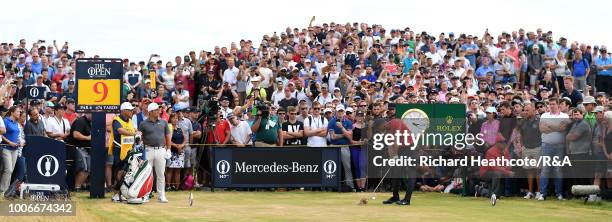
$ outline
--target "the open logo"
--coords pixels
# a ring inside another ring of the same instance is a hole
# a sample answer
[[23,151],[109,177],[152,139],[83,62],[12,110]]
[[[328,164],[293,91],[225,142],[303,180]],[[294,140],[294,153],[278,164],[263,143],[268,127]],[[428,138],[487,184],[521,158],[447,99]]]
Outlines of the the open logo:
[[51,177],[57,173],[59,168],[59,162],[57,158],[51,155],[45,155],[41,157],[40,157],[37,162],[37,169],[40,174],[45,177]]
[[328,160],[323,164],[324,172],[327,174],[334,174],[336,172],[337,168],[336,162],[332,160]]
[[230,172],[230,167],[231,167],[229,162],[225,160],[222,160],[217,163],[216,168],[218,173],[224,175]]

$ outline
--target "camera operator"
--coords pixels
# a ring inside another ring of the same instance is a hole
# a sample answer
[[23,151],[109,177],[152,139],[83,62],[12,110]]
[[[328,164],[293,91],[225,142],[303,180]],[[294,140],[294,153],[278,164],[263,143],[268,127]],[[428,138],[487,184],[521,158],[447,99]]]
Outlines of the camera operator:
[[223,112],[219,110],[214,118],[208,117],[207,123],[205,122],[208,133],[206,144],[227,144],[230,139],[230,127],[228,121],[225,121],[225,118],[223,116]]
[[269,147],[278,145],[279,141],[278,137],[281,133],[281,126],[279,122],[278,116],[270,113],[275,112],[274,108],[269,105],[269,103],[260,103],[257,107],[257,116],[254,123],[251,128],[253,132],[256,132],[256,137],[255,146],[260,147]]
[[230,103],[229,107],[233,107],[238,104],[234,104],[234,98],[238,98],[238,95],[235,90],[233,90],[228,82],[224,82],[222,88],[218,93],[216,97],[216,98],[220,98],[227,97]]
[[220,100],[220,106],[219,108],[222,113],[222,116],[225,118],[227,118],[228,115],[234,111],[229,107],[230,102],[229,99],[230,98],[223,96]]

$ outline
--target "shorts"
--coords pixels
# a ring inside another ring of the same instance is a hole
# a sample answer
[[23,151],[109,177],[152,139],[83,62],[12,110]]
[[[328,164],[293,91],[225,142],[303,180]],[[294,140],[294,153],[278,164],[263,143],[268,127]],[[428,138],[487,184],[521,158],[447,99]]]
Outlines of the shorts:
[[110,165],[112,166],[114,162],[114,156],[111,154],[107,154],[106,163],[106,165]]
[[76,158],[75,158],[77,170],[80,171],[90,172],[91,160],[90,153],[89,155],[89,150],[84,148],[78,148],[77,146],[76,153]]
[[608,161],[605,155],[601,152],[597,152],[593,154],[595,162],[593,162],[594,172],[595,173],[605,174],[608,170],[610,167],[608,163]]
[[[541,154],[541,147],[537,147],[535,148],[527,148],[523,149],[523,158],[534,159],[537,161],[540,158]],[[538,169],[538,166],[526,165],[522,168],[527,169]]]

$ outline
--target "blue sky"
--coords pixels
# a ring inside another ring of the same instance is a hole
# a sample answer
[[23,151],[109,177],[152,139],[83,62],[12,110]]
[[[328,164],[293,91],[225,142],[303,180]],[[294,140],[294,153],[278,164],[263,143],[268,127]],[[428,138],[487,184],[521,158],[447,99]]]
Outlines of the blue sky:
[[5,29],[0,34],[1,42],[16,42],[21,38],[28,39],[28,48],[37,39],[45,39],[49,44],[55,38],[60,46],[67,40],[73,50],[80,49],[86,51],[88,56],[96,54],[106,57],[129,58],[133,60],[146,60],[151,53],[158,53],[165,62],[177,55],[184,55],[189,51],[212,50],[215,45],[227,46],[242,39],[250,39],[258,43],[263,35],[283,31],[287,27],[306,27],[311,16],[316,15],[316,24],[327,22],[363,22],[381,24],[387,29],[409,27],[417,31],[425,30],[429,33],[450,32],[482,35],[486,27],[492,33],[516,30],[521,27],[534,32],[539,26],[545,31],[552,30],[555,38],[566,37],[570,40],[595,45],[611,45],[610,12],[612,1],[583,0],[579,1],[486,1],[482,0],[468,1],[437,0],[429,1],[332,1],[328,0],[292,1],[198,1],[194,0],[174,1],[132,1],[122,0],[88,1],[66,0],[42,1],[22,0],[3,2],[3,8],[13,10],[3,10],[0,26]]

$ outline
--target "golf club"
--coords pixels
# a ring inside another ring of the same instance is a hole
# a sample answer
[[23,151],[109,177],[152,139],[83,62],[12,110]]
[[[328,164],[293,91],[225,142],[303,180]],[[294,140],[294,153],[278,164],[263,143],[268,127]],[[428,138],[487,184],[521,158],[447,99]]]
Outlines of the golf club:
[[379,182],[373,191],[370,193],[369,198],[363,197],[360,199],[359,204],[360,205],[364,205],[368,203],[368,199],[376,200],[375,199],[377,198],[374,195],[380,186],[381,185],[388,174],[391,168],[390,166]]

